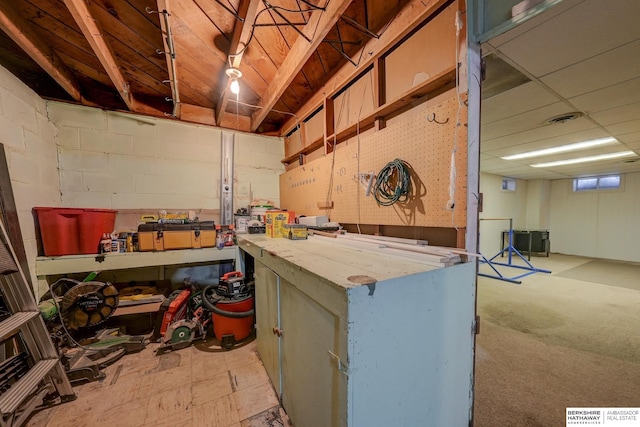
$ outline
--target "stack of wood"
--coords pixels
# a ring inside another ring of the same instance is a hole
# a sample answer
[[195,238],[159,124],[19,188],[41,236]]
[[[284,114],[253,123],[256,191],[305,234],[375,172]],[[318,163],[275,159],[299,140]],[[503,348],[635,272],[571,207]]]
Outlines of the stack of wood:
[[446,267],[454,265],[462,261],[461,256],[474,256],[477,254],[471,254],[459,249],[434,246],[430,246],[426,241],[390,237],[358,234],[342,232],[336,232],[334,233],[311,230],[309,232],[322,237],[336,238],[338,242],[347,246],[359,248],[367,250],[383,250],[391,254],[421,261],[439,267]]

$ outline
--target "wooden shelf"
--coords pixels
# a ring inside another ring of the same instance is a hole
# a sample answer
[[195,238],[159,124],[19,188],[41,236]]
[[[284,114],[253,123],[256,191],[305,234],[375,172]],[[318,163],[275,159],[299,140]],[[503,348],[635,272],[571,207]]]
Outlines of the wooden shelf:
[[197,263],[226,260],[237,260],[238,254],[237,246],[220,249],[212,248],[173,250],[154,252],[109,253],[102,255],[91,254],[87,255],[73,255],[54,257],[36,257],[36,273],[38,277],[50,275],[112,270],[169,265]]
[[[333,135],[327,136],[327,140],[331,141],[335,140],[337,144],[357,135],[358,131],[363,132],[373,127],[376,120],[385,119],[401,113],[407,109],[412,107],[427,95],[434,96],[444,92],[455,87],[456,72],[455,68],[450,68],[419,84],[392,100],[379,107],[359,120],[359,122],[352,124]],[[287,164],[297,160],[300,154],[308,154],[323,146],[324,142],[322,138],[313,142],[299,151],[284,158],[281,162]]]
[[284,158],[280,163],[288,164],[298,159],[300,154],[308,154],[324,146],[324,142],[322,137],[321,137],[297,152]]

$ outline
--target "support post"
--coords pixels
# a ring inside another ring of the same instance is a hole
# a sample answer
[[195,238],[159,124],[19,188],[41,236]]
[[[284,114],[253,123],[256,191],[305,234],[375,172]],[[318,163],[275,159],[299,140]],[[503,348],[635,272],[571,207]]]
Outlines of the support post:
[[223,132],[221,139],[221,175],[220,182],[221,186],[220,193],[220,223],[223,225],[228,225],[233,223],[233,186],[234,170],[233,166],[234,162],[234,145],[236,134],[232,133]]

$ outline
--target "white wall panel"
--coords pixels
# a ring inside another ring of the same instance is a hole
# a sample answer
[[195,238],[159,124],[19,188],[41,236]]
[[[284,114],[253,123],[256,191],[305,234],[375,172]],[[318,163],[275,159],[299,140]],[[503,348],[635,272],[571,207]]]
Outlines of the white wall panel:
[[637,243],[640,239],[640,229],[637,225],[637,219],[640,214],[640,173],[630,173],[625,175],[623,189],[607,191],[588,191],[576,193],[572,192],[572,180],[556,180],[551,182],[550,227],[552,247],[553,252],[593,257],[640,262],[640,253],[637,249]]
[[[483,211],[480,215],[480,250],[482,254],[489,258],[497,253],[500,249],[500,240],[502,231],[509,228],[509,218],[513,218],[513,229],[525,229],[527,225],[527,181],[521,180],[516,180],[516,192],[510,192],[502,190],[502,176],[480,173],[480,190],[483,195]],[[504,220],[488,220],[492,218],[507,218]]]
[[640,173],[633,173],[625,175],[623,191],[599,192],[597,233],[597,258],[603,258],[636,261],[640,261],[640,254],[637,248],[640,241],[640,227],[638,227],[638,219],[640,215]]

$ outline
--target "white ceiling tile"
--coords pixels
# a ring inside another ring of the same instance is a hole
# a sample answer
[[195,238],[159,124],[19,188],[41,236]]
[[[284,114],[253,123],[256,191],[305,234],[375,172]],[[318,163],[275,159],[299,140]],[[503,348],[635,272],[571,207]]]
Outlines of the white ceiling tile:
[[511,145],[493,149],[489,149],[485,147],[484,152],[489,155],[497,157],[521,153],[574,143],[610,136],[608,135],[610,134],[599,128],[592,128],[592,129],[565,135],[561,135],[539,140],[525,144]]
[[569,99],[570,102],[584,112],[590,114],[616,107],[630,104],[640,102],[640,78],[635,79],[597,90]]
[[632,120],[625,122],[605,126],[606,129],[614,135],[619,135],[637,132],[640,132],[640,119],[635,119],[637,120]]
[[563,123],[553,124],[549,124],[514,134],[503,137],[488,139],[481,139],[481,149],[482,151],[495,149],[514,145],[518,145],[536,141],[539,141],[564,135],[569,135],[573,133],[584,131],[596,128],[594,124],[585,118],[580,118],[575,120]]
[[632,150],[636,151],[636,154],[640,149],[640,138],[639,140],[626,143],[625,143],[628,148]]
[[513,116],[491,123],[481,126],[481,139],[491,139],[505,136],[549,125],[545,123],[548,118],[572,111],[564,102],[559,102],[532,110]]
[[483,101],[482,120],[483,125],[502,119],[522,113],[542,107],[559,101],[559,99],[538,83],[532,81],[492,97]]
[[505,168],[489,170],[483,170],[481,165],[481,171],[484,173],[488,173],[496,175],[520,179],[557,179],[566,178],[566,176],[553,171],[539,169],[527,166],[515,168]]
[[[633,133],[629,133],[616,135],[616,138],[621,142],[629,144],[630,143],[640,142],[640,132],[631,132]],[[486,154],[490,155],[492,154],[488,153]]]
[[494,158],[492,159],[488,159],[481,162],[481,170],[490,170],[499,169],[512,168],[520,165],[514,162],[505,160],[498,158]]
[[537,179],[563,179],[568,177],[565,175],[549,171],[543,171],[535,168],[531,168],[530,167],[531,171],[523,171],[517,174],[519,175],[514,178],[524,179],[526,180]]
[[540,77],[640,38],[640,26],[637,21],[640,14],[640,0],[587,0],[564,12],[544,22],[525,33],[500,46],[500,50],[519,65],[534,75]]
[[495,37],[488,41],[493,46],[497,47],[518,36],[526,32],[548,20],[564,12],[585,0],[564,0],[555,6],[541,14],[533,18],[502,34]]
[[604,126],[627,122],[640,117],[640,102],[635,103],[619,107],[612,108],[607,110],[596,113],[590,115],[590,117],[600,124]]
[[582,94],[636,78],[640,69],[640,40],[630,43],[619,47],[548,75],[541,78],[542,82],[561,95],[568,98]]
[[[535,91],[538,82],[534,81],[483,101],[482,108],[481,149],[482,153],[481,170],[498,175],[524,179],[552,179],[613,173],[640,172],[640,161],[626,164],[620,159],[542,169],[529,167],[529,164],[558,159],[579,157],[609,151],[611,147],[517,161],[504,161],[498,156],[534,150],[611,135],[616,136],[621,143],[614,150],[621,151],[631,149],[640,154],[640,26],[635,22],[640,15],[640,0],[565,0],[557,6],[511,31],[488,42],[486,48],[496,53],[528,75],[542,76],[541,81],[550,91]],[[575,110],[585,111],[589,116],[561,124],[547,125],[544,120],[555,115]],[[553,98],[560,96],[571,99],[554,102]]]
[[481,164],[481,171],[498,175],[507,176],[513,176],[513,174],[520,173],[526,168],[531,169],[535,169],[528,166],[508,167],[496,167],[484,169]]
[[555,172],[569,175],[575,177],[612,174],[619,173],[627,173],[640,171],[640,162],[630,163],[624,163],[619,161],[609,163],[605,162],[601,162],[598,164],[594,164],[587,167],[578,167],[578,165],[557,167]]

